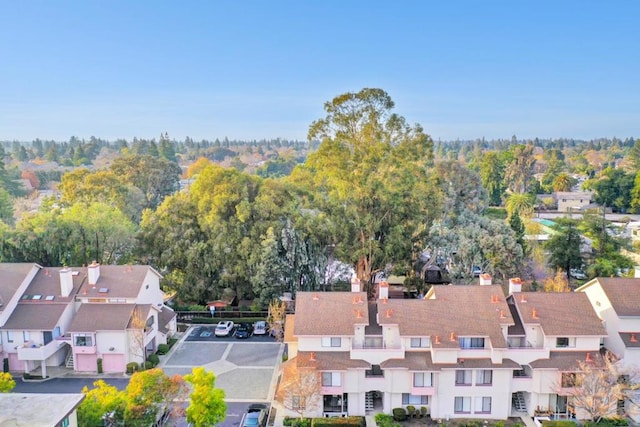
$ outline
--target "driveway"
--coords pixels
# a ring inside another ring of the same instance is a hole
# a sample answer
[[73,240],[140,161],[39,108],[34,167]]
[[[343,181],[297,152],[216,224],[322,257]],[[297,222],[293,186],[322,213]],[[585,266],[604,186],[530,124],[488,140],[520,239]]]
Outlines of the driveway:
[[203,366],[216,375],[216,387],[223,389],[225,393],[225,400],[229,402],[270,402],[273,396],[277,374],[277,368],[281,362],[284,345],[275,341],[270,337],[253,337],[243,340],[232,338],[217,338],[207,333],[209,327],[196,326],[189,330],[184,337],[161,362],[160,366],[169,375],[190,373],[194,366]]

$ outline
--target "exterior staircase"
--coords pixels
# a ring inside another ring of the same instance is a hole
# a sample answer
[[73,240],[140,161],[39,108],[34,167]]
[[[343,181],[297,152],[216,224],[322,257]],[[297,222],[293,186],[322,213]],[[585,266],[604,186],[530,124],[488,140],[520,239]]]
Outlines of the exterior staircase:
[[365,411],[372,411],[374,408],[374,396],[373,392],[366,392],[365,397]]
[[513,398],[512,398],[514,409],[515,407],[516,411],[526,413],[527,411],[526,405],[523,392],[520,391],[513,394]]
[[65,367],[68,368],[74,369],[74,359],[73,352],[70,348],[69,351],[66,357],[65,363]]

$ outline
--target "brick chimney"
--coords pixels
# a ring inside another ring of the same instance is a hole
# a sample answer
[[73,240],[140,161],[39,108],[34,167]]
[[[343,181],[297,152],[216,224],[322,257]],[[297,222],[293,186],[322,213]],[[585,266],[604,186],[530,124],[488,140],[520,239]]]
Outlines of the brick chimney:
[[509,280],[509,294],[520,293],[522,290],[522,280],[519,278],[512,278],[510,279]]
[[492,279],[491,275],[484,273],[479,275],[479,284],[482,285],[492,285]]
[[71,269],[70,269],[65,266],[59,271],[60,277],[60,295],[63,297],[67,297],[71,294],[73,287],[73,278]]
[[383,300],[388,299],[389,295],[389,286],[388,282],[384,281],[383,281],[379,283],[379,290],[378,294],[379,298]]
[[352,275],[351,282],[351,292],[361,292],[360,279],[359,280],[355,273]]
[[95,261],[93,261],[91,265],[88,266],[88,284],[91,285],[96,285],[100,275],[100,265]]

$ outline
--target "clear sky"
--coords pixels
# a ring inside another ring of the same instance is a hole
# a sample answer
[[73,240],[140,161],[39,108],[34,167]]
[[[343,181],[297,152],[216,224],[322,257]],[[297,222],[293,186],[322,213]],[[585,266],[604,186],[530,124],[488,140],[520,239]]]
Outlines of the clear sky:
[[83,138],[156,138],[164,131],[172,137],[251,139],[274,138],[305,139],[310,122],[323,116],[323,103],[342,93],[373,86],[386,90],[396,103],[396,112],[421,125],[434,139],[517,138],[547,137],[552,138],[640,137],[640,57],[640,1],[517,1],[448,1],[262,0],[258,1],[28,0],[0,0],[0,140],[67,139],[73,135]]

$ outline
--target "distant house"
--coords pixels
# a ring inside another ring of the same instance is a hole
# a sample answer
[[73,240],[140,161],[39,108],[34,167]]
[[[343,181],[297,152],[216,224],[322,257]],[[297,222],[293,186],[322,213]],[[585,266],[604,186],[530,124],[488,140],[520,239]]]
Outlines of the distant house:
[[159,285],[161,275],[149,266],[104,266],[94,263],[87,268],[45,268],[35,264],[0,264],[0,336],[4,345],[0,348],[1,356],[8,359],[10,371],[31,372],[40,369],[42,376],[46,377],[47,367],[64,365],[77,371],[94,372],[98,371],[98,359],[102,359],[103,372],[124,372],[128,362],[141,363],[176,331],[175,312],[163,303],[164,294]]
[[77,427],[77,408],[86,396],[81,393],[70,394],[66,393],[0,393],[0,426],[6,426],[52,427]]
[[592,192],[555,192],[554,197],[557,203],[559,213],[560,212],[566,212],[579,211],[591,205],[593,194]]

